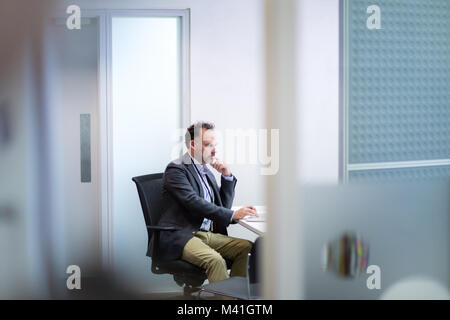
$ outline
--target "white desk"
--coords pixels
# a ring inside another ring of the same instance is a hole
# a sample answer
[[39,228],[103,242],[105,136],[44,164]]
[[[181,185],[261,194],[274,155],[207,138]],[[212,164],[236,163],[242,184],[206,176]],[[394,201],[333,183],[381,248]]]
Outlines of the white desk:
[[237,223],[239,224],[253,232],[261,236],[266,232],[266,222],[250,222],[242,219]]
[[[239,224],[245,228],[255,233],[260,236],[262,236],[266,231],[266,221],[246,221],[245,219],[241,219],[238,223]],[[242,207],[238,206],[236,206],[231,208],[233,210],[237,210]],[[258,209],[263,207],[262,206],[255,206],[257,210],[258,211],[260,210]]]

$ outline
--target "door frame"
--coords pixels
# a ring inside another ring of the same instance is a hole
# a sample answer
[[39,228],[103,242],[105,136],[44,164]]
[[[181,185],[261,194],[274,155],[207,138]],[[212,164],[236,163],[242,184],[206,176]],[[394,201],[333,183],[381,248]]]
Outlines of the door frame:
[[181,126],[188,127],[190,120],[190,9],[119,9],[93,10],[85,9],[82,14],[85,18],[99,18],[98,84],[99,90],[98,94],[99,102],[99,142],[100,148],[99,152],[100,182],[100,229],[102,265],[104,270],[113,270],[114,235],[113,224],[113,153],[113,145],[112,136],[113,131],[112,98],[112,66],[111,62],[112,38],[112,18],[117,16],[138,17],[180,17],[181,21],[181,117]]

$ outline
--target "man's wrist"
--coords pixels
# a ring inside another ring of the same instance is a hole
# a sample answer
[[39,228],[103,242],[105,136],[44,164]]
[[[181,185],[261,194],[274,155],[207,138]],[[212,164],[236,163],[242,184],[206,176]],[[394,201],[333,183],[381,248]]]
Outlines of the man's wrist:
[[232,181],[234,177],[230,172],[230,175],[228,176],[224,174],[222,174],[222,176],[225,180]]

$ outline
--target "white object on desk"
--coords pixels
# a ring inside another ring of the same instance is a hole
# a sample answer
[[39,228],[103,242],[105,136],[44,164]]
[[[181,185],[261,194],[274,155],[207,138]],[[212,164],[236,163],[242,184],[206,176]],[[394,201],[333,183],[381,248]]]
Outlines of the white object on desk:
[[265,222],[266,220],[266,207],[264,206],[254,206],[255,210],[256,209],[258,216],[248,216],[242,219],[249,222]]
[[[246,216],[246,217],[242,219],[248,221],[261,222],[265,222],[266,220],[266,207],[264,206],[254,206],[255,210],[256,209],[258,216]],[[241,206],[235,206],[231,208],[234,211],[238,210],[243,207]]]
[[[250,217],[239,220],[238,223],[247,229],[255,233],[260,236],[264,234],[266,231],[266,207],[264,206],[254,206],[259,216],[257,217]],[[231,208],[233,210],[237,210],[241,208],[241,206],[236,206]]]

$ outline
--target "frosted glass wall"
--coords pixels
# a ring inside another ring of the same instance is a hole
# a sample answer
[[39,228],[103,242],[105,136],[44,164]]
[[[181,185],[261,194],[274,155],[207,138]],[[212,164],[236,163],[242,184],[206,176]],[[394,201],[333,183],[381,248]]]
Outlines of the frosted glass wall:
[[[150,259],[145,256],[147,245],[147,234],[138,196],[132,177],[152,173],[163,172],[171,157],[172,148],[176,145],[173,134],[181,125],[181,56],[180,17],[132,17],[112,16],[112,48],[111,52],[112,66],[112,112],[113,126],[112,130],[113,164],[113,258],[115,269],[124,275],[124,282],[141,286],[143,291],[165,290],[167,286],[177,286],[173,281],[169,281],[163,276],[153,276],[150,270]],[[159,289],[158,284],[165,287]]]

